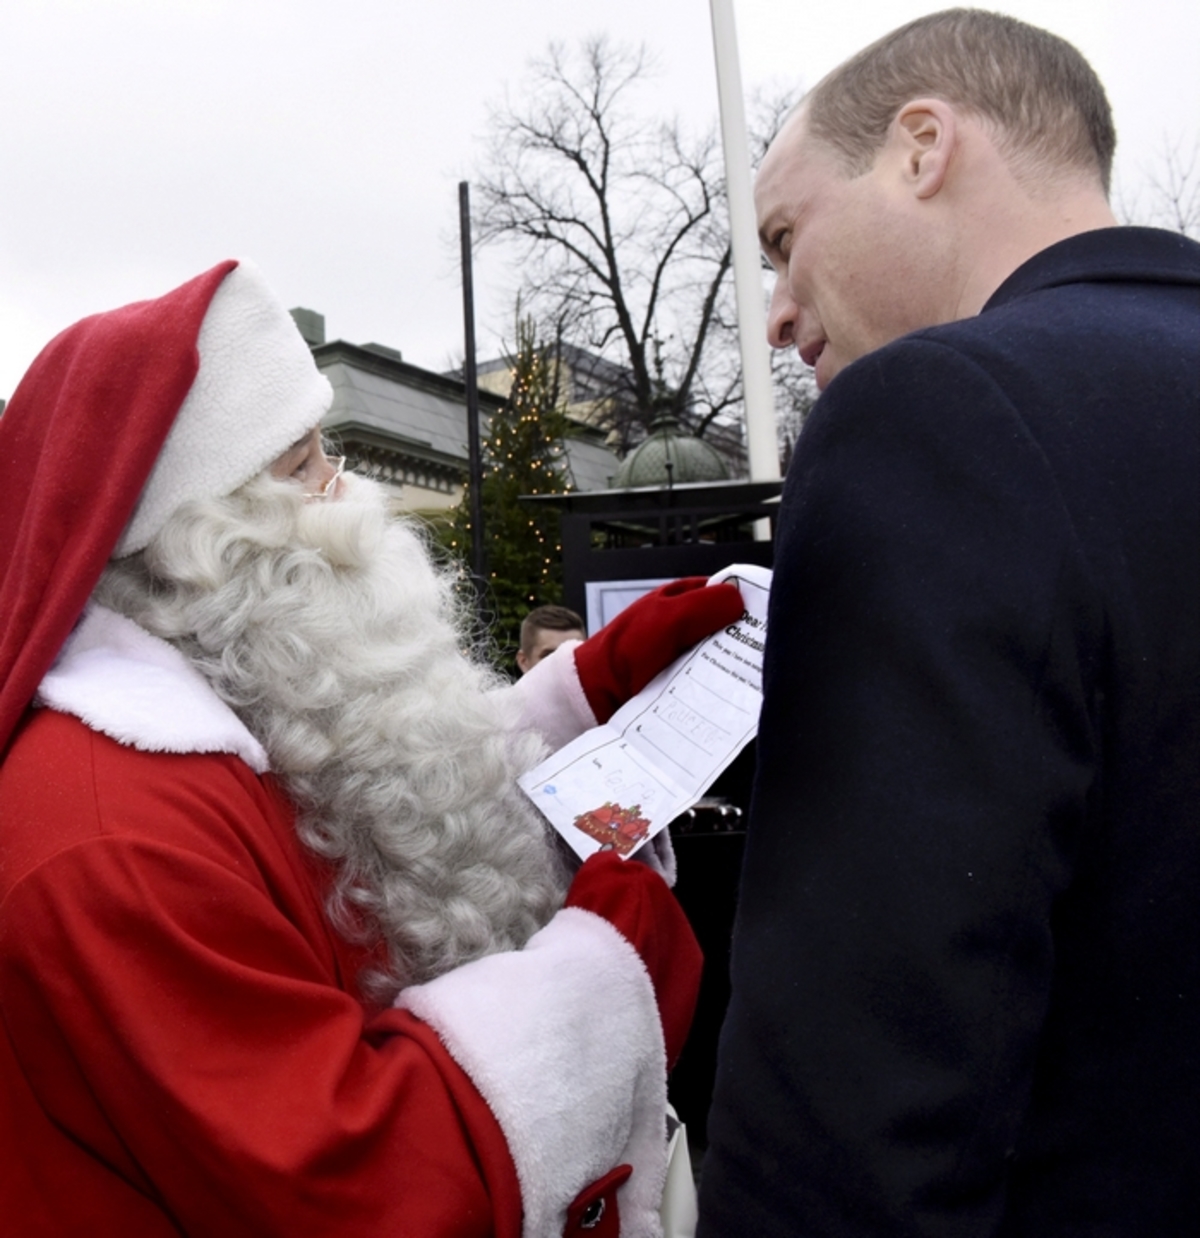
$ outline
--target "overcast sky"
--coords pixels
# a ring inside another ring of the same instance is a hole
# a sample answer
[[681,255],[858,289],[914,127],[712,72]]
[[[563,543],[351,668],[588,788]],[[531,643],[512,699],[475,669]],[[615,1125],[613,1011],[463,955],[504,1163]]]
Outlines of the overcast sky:
[[[600,32],[657,50],[661,69],[645,105],[702,127],[716,119],[716,98],[707,0],[379,0],[4,0],[0,6],[0,116],[0,397],[9,395],[34,355],[56,332],[85,314],[163,292],[227,256],[253,257],[286,303],[324,312],[330,338],[390,344],[416,364],[442,370],[462,351],[462,320],[457,264],[457,186],[477,165],[489,102],[519,91],[527,62],[553,40],[570,42]],[[1063,34],[1085,52],[1109,87],[1119,131],[1118,176],[1123,195],[1132,198],[1172,143],[1189,155],[1200,134],[1200,4],[1195,0],[1010,0],[999,8]],[[734,0],[744,85],[812,84],[851,52],[911,17],[946,6],[894,0],[807,4],[795,0]],[[514,275],[494,256],[483,255],[476,270],[479,352],[495,353],[510,322]]]

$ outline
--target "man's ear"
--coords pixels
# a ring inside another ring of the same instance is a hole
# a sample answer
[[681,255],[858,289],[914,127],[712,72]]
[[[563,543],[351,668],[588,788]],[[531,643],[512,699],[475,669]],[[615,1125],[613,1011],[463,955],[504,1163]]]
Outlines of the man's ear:
[[941,190],[949,170],[951,159],[959,138],[956,114],[952,106],[940,98],[914,99],[902,107],[893,122],[893,137],[899,144],[903,157],[903,175],[919,199],[931,198]]

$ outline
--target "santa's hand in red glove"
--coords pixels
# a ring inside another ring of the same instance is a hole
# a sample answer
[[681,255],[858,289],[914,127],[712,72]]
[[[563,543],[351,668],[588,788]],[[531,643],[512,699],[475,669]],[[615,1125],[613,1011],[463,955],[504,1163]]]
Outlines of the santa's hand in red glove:
[[703,960],[701,950],[684,912],[661,876],[644,865],[627,863],[612,852],[599,852],[588,859],[575,875],[564,905],[590,911],[608,921],[634,947],[644,964],[653,985],[661,1019],[668,1069],[673,1065],[682,1050],[695,1009]]
[[[563,909],[521,949],[491,954],[402,991],[395,1003],[415,1016],[409,1029],[452,1082],[465,1073],[455,1095],[477,1145],[491,1151],[487,1181],[524,1215],[523,1234],[547,1235],[589,1229],[602,1213],[607,1219],[594,1233],[659,1233],[658,1215],[666,1166],[666,1068],[679,1057],[693,1012],[700,980],[701,954],[686,917],[662,879],[648,868],[605,851],[589,858],[574,877]],[[474,1132],[496,1130],[496,1137],[485,1142]],[[437,1033],[425,1039],[422,1023]]]
[[745,607],[736,586],[726,583],[707,585],[705,577],[685,577],[653,590],[624,609],[606,626],[574,649],[575,668],[585,695],[598,723],[603,723],[674,660],[703,639],[740,619]]
[[607,722],[616,710],[645,687],[661,671],[703,639],[743,617],[745,607],[736,586],[726,583],[708,585],[704,577],[688,577],[669,583],[641,597],[590,638],[582,642],[567,641],[537,663],[511,689],[517,702],[514,729],[539,734],[550,751],[557,751],[595,725]]

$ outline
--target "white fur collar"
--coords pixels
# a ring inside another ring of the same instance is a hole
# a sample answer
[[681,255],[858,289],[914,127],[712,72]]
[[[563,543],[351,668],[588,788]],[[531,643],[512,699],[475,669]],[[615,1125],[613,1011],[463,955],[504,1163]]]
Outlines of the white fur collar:
[[259,775],[270,769],[267,755],[259,742],[177,649],[117,613],[91,603],[39,687],[35,703],[78,717],[88,725],[127,746],[150,752],[191,753],[223,752],[238,756]]

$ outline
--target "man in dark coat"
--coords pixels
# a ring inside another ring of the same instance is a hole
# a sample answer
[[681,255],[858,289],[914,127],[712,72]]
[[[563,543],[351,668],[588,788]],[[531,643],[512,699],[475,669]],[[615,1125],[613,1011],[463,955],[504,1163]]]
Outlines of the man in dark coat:
[[701,1192],[701,1235],[1165,1235],[1195,1233],[1200,1209],[1200,552],[1200,246],[1172,233],[1115,226],[1106,198],[1114,135],[1103,89],[1077,51],[1053,36],[998,15],[958,10],[915,21],[846,62],[812,92],[767,153],[755,186],[761,239],[777,276],[768,325],[772,345],[797,347],[824,389],[791,463],[779,525],[756,780],[734,942],[733,995],[723,1035]]

